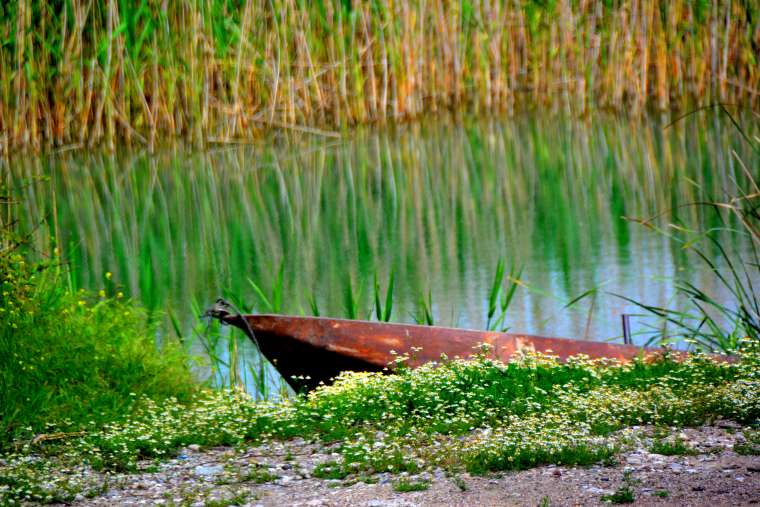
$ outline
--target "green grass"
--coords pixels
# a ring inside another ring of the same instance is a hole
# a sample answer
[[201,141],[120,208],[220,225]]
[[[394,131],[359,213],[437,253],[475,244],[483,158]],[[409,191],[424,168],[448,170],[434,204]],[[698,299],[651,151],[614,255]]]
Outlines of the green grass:
[[453,482],[457,487],[460,491],[464,492],[468,490],[468,488],[467,484],[463,478],[459,475],[456,474],[451,477],[452,482]]
[[401,478],[393,483],[393,487],[394,491],[403,493],[406,492],[424,491],[430,488],[430,481],[414,480],[406,478]]
[[17,232],[10,212],[0,214],[0,385],[0,450],[35,437],[40,443],[73,437],[70,433],[95,430],[108,423],[127,417],[142,399],[188,401],[198,392],[198,384],[190,373],[188,355],[178,344],[170,340],[156,344],[156,322],[138,305],[124,299],[119,288],[112,286],[110,272],[102,281],[104,289],[97,293],[69,290],[66,269],[59,258],[42,262],[31,261],[26,255],[26,237]]
[[315,477],[323,479],[344,479],[348,474],[336,461],[329,461],[327,462],[318,464],[315,468],[312,474]]
[[745,442],[735,444],[733,450],[737,453],[741,455],[756,456],[760,455],[760,431],[745,430],[744,432]]
[[242,492],[230,497],[213,500],[206,500],[204,503],[205,507],[227,507],[231,506],[244,505],[251,500],[250,493],[246,492]]
[[0,323],[0,408],[0,431],[3,447],[14,440],[48,432],[51,423],[56,423],[57,431],[78,431],[84,428],[95,428],[129,413],[137,400],[144,396],[156,399],[175,397],[187,401],[197,389],[197,384],[190,373],[187,354],[175,344],[169,343],[156,347],[154,326],[147,323],[147,315],[133,304],[116,299],[83,293],[70,293],[57,287],[58,283],[49,279],[50,274],[38,274],[33,294],[29,299],[13,301],[13,307],[6,312],[15,314]]
[[634,480],[631,472],[625,472],[623,479],[623,484],[612,494],[603,496],[601,500],[614,504],[626,504],[635,502],[635,493],[633,488],[638,481]]
[[276,474],[272,473],[265,469],[254,468],[250,471],[242,476],[241,476],[240,480],[244,482],[252,482],[256,484],[262,484],[272,482],[280,478]]
[[617,490],[612,494],[603,496],[602,499],[607,502],[614,504],[624,504],[633,503],[635,500],[635,495],[632,489],[628,486],[623,486]]
[[674,456],[676,455],[681,456],[694,455],[698,454],[698,451],[688,445],[682,440],[678,438],[672,439],[656,439],[649,448],[649,452],[667,456]]

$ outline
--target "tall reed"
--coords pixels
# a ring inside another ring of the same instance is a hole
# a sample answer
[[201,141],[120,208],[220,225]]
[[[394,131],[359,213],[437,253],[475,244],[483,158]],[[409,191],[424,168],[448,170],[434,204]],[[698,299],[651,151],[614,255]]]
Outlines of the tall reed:
[[152,147],[164,139],[183,139],[198,145],[251,139],[270,128],[294,129],[333,136],[329,130],[359,123],[411,118],[430,111],[460,107],[483,112],[533,106],[582,113],[592,108],[632,111],[676,109],[720,101],[755,107],[760,101],[757,21],[760,9],[753,0],[551,0],[547,1],[381,0],[370,2],[272,0],[72,1],[14,0],[0,7],[0,154],[20,149],[73,148],[104,143],[112,149],[119,143]]
[[[724,188],[720,198],[690,203],[683,206],[704,208],[713,215],[709,225],[684,222],[674,210],[664,210],[658,215],[646,220],[634,220],[668,237],[692,258],[712,280],[714,284],[703,284],[679,277],[674,281],[679,307],[666,307],[622,297],[660,318],[660,325],[650,333],[649,343],[666,343],[683,340],[690,343],[697,349],[727,353],[735,353],[749,340],[756,342],[760,340],[760,223],[760,175],[757,164],[747,165],[735,150],[730,156],[744,175],[744,184],[735,187],[731,185]],[[760,155],[760,137],[749,135],[729,112],[722,108],[755,155]],[[715,287],[722,289],[720,294],[716,294]]]

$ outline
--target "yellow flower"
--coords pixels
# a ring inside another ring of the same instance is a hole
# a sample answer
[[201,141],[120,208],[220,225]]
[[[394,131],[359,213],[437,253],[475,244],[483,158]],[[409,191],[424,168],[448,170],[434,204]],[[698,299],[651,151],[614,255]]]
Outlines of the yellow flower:
[[112,278],[112,273],[110,272],[106,272],[105,277],[108,281],[109,280]]

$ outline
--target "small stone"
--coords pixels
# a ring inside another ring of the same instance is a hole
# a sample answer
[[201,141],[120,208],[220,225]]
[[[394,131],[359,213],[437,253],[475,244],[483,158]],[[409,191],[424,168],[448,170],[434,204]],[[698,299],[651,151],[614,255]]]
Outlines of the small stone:
[[368,501],[365,507],[416,507],[416,504],[403,500],[386,500],[377,499]]
[[224,472],[224,468],[223,465],[211,465],[209,466],[201,465],[194,468],[195,475],[205,478],[211,478]]
[[679,473],[683,471],[683,466],[677,463],[672,463],[670,466],[671,471],[676,472],[674,473]]
[[84,496],[80,493],[75,496],[75,501],[80,502],[84,501]]
[[200,445],[196,444],[192,444],[188,446],[188,448],[190,451],[197,452],[200,450]]

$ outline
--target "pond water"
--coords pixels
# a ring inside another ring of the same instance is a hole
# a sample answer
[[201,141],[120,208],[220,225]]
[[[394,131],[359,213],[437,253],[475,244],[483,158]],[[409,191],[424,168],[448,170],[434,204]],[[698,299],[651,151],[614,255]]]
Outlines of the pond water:
[[[622,313],[641,313],[637,307],[612,293],[661,307],[673,302],[672,277],[682,277],[721,295],[713,277],[671,240],[623,217],[647,217],[670,209],[683,224],[710,226],[711,215],[700,207],[680,205],[724,195],[747,183],[732,149],[751,167],[758,167],[758,160],[727,120],[717,117],[687,119],[667,129],[656,119],[634,122],[601,116],[585,121],[523,116],[518,118],[442,119],[392,127],[357,130],[345,139],[281,136],[254,146],[215,146],[203,152],[178,148],[151,154],[132,150],[115,154],[75,152],[14,161],[10,167],[12,177],[23,186],[24,213],[28,222],[49,218],[38,232],[41,242],[54,238],[71,263],[73,285],[93,289],[121,290],[153,309],[172,312],[182,328],[192,326],[197,310],[223,294],[262,312],[270,310],[248,282],[252,279],[268,297],[282,267],[281,313],[311,314],[315,305],[321,315],[346,316],[354,299],[358,318],[373,318],[374,280],[378,281],[383,298],[392,272],[395,282],[392,321],[414,322],[422,314],[420,300],[429,301],[435,324],[482,329],[487,326],[488,294],[500,258],[519,286],[500,326],[518,332],[599,340],[620,340]],[[635,317],[631,322],[638,344],[647,339],[649,320]],[[597,290],[568,307],[569,302],[593,289]]]

